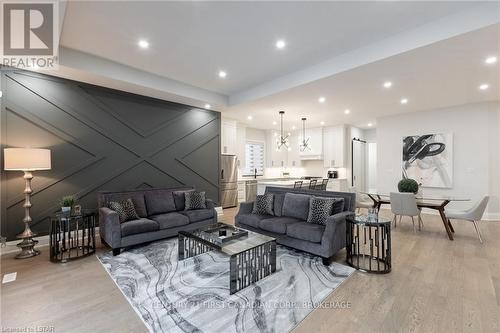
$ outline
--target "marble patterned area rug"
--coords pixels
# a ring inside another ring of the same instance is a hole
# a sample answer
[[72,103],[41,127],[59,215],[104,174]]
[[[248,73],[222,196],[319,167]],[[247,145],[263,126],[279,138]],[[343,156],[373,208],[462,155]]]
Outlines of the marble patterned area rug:
[[326,305],[321,303],[328,295],[352,274],[353,268],[333,262],[329,267],[323,265],[320,258],[281,246],[277,246],[277,272],[232,295],[229,294],[229,257],[215,251],[208,252],[198,256],[178,261],[177,239],[168,239],[133,248],[117,256],[107,253],[97,256],[102,264],[151,332],[289,332],[314,309]]

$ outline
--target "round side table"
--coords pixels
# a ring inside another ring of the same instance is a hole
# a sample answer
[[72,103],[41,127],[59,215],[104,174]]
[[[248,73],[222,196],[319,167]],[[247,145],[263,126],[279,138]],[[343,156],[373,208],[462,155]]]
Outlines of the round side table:
[[368,219],[367,215],[353,215],[346,217],[346,244],[347,256],[346,261],[352,267],[366,272],[382,274],[391,272],[391,220],[385,218],[379,217],[374,221]]
[[86,210],[80,215],[71,215],[67,213],[58,213],[51,218],[50,239],[50,260],[53,262],[65,262],[87,256],[95,253],[95,230],[97,215],[94,210]]

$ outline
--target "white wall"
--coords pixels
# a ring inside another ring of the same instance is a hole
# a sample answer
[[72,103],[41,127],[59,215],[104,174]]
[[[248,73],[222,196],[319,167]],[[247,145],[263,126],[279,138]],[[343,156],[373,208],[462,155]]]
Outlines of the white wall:
[[[473,202],[488,194],[492,196],[485,218],[496,219],[500,217],[499,202],[499,151],[500,147],[498,135],[500,128],[500,103],[480,103],[392,116],[377,118],[377,189],[381,192],[389,192],[395,190],[398,182],[401,178],[401,161],[402,139],[404,135],[438,133],[453,133],[453,188],[447,189],[424,188],[422,193],[430,195],[441,195],[462,196],[471,198]],[[450,208],[470,208],[471,202],[460,203],[456,202],[449,205]]]

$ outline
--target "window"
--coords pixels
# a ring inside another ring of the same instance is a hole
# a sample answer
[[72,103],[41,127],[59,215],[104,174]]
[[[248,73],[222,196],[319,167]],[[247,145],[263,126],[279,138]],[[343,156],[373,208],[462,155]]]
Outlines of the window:
[[264,144],[256,142],[247,142],[245,146],[245,151],[246,165],[243,174],[248,176],[249,175],[254,175],[256,168],[257,172],[257,175],[262,176],[264,173]]

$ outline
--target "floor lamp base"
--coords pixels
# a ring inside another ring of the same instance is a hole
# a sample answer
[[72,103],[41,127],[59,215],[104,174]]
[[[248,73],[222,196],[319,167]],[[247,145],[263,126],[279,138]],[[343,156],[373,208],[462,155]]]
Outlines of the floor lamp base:
[[34,240],[30,237],[28,238],[24,238],[23,241],[17,244],[18,247],[21,248],[21,252],[14,258],[19,259],[24,259],[36,256],[40,254],[40,251],[34,249],[34,246],[39,242],[35,240]]

